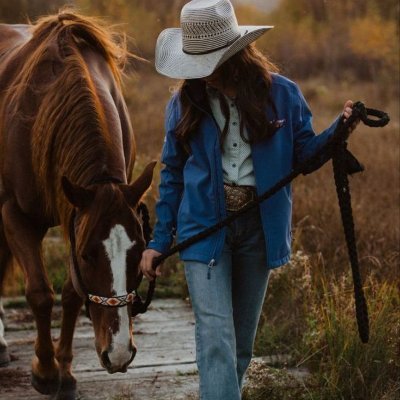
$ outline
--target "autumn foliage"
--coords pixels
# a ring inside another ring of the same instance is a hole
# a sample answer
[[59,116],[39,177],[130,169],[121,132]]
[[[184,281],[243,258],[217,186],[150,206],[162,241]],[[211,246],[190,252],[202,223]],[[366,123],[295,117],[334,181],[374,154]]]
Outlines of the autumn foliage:
[[[370,107],[383,109],[391,115],[391,123],[383,129],[373,130],[361,125],[349,140],[350,149],[366,167],[366,171],[351,178],[352,196],[360,263],[370,309],[371,325],[371,343],[366,347],[360,346],[355,329],[350,272],[330,166],[326,165],[312,176],[298,178],[294,184],[294,255],[305,255],[294,267],[286,266],[271,279],[256,346],[257,353],[291,353],[297,365],[308,365],[319,379],[319,386],[313,400],[360,399],[368,400],[395,399],[400,390],[399,319],[398,273],[399,269],[400,205],[399,132],[399,0],[281,0],[277,8],[267,15],[257,9],[233,0],[240,24],[254,25],[259,24],[275,25],[274,29],[259,39],[257,44],[280,68],[285,75],[298,82],[314,114],[314,126],[318,132],[325,128],[341,110],[345,99],[362,100]],[[165,105],[176,82],[156,74],[153,64],[156,39],[162,28],[179,26],[179,12],[186,0],[75,0],[75,4],[83,14],[103,17],[106,21],[127,34],[131,51],[147,59],[148,63],[134,62],[125,79],[124,92],[138,144],[138,156],[134,173],[138,173],[149,159],[159,159],[164,135],[163,122]],[[38,15],[54,12],[67,1],[61,0],[22,0],[0,1],[0,22],[25,22],[28,15],[33,21]],[[61,288],[68,256],[64,248],[59,249],[49,237],[45,254],[51,277],[58,292]],[[158,290],[163,288],[168,296],[177,285],[187,296],[181,264],[174,257],[166,263],[163,277],[158,280]],[[22,274],[18,279],[11,277],[8,281],[8,294],[23,293]],[[157,195],[157,178],[146,199],[152,214]]]
[[[277,8],[271,14],[264,14],[254,7],[234,0],[240,24],[268,24],[276,26],[273,30],[259,40],[258,45],[278,63],[286,73],[296,78],[305,78],[317,75],[323,75],[336,78],[375,80],[382,82],[397,83],[399,74],[399,2],[395,0],[338,0],[332,1],[310,0],[281,0]],[[86,14],[105,17],[111,24],[116,24],[132,39],[131,46],[140,55],[150,60],[154,58],[154,50],[156,39],[160,31],[166,27],[179,26],[179,12],[186,0],[75,0],[75,6]],[[38,0],[34,2],[18,0],[11,2],[0,2],[0,22],[23,22],[27,17],[34,18],[41,14],[55,11],[63,5],[72,3],[62,0]]]

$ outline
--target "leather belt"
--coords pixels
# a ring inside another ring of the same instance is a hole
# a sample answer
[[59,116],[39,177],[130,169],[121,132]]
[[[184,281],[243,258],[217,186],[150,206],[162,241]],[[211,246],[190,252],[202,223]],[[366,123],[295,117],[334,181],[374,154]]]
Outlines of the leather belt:
[[226,211],[237,211],[239,210],[251,201],[255,199],[257,196],[256,188],[253,186],[236,185],[232,185],[224,183],[224,188]]

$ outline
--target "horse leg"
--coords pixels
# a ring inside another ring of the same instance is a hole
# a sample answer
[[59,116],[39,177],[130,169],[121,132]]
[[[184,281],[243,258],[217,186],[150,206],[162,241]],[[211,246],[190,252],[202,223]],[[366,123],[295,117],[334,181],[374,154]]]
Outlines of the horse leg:
[[[8,350],[8,346],[6,341],[4,337],[5,333],[5,330],[2,316],[0,314],[0,368],[8,366],[10,362],[10,356]],[[0,308],[1,306],[1,302],[0,304]]]
[[44,268],[42,257],[42,241],[47,229],[36,225],[22,212],[14,200],[9,200],[3,205],[2,214],[5,235],[11,251],[13,255],[24,271],[25,279],[25,294],[35,319],[37,328],[37,337],[35,345],[35,355],[32,362],[32,384],[37,391],[43,394],[49,394],[57,391],[59,381],[58,364],[54,356],[54,349],[51,336],[51,313],[54,302],[54,293]]
[[[7,266],[9,263],[11,255],[6,239],[4,235],[2,220],[0,214],[0,297],[2,293],[4,279]],[[2,305],[1,296],[0,298],[0,367],[4,367],[9,364],[10,360],[7,343],[4,337],[4,310]]]
[[63,312],[60,337],[56,347],[56,358],[59,364],[61,384],[54,400],[76,400],[76,380],[71,371],[72,359],[73,359],[72,346],[73,337],[76,321],[83,303],[82,298],[78,295],[73,286],[70,277],[64,285],[62,293],[62,304]]

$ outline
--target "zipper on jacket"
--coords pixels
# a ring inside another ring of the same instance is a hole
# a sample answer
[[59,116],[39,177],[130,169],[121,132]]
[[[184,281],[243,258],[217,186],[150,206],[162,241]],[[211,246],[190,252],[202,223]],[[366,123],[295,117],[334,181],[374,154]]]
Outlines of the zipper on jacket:
[[[217,145],[214,149],[214,163],[216,168],[221,167],[221,157],[218,158],[217,151],[219,147],[219,139],[222,134],[222,132],[213,114],[206,112],[212,119],[217,130],[218,134],[217,141]],[[215,185],[216,196],[218,207],[218,218],[223,219],[224,217],[222,211],[222,207],[220,191],[221,189],[217,182],[216,187]],[[220,239],[216,239],[212,255],[213,259],[210,262],[211,268],[209,264],[208,275],[209,280],[211,275],[211,269],[217,264],[214,258],[216,255],[217,248],[220,242]],[[221,171],[222,174],[222,168]]]
[[210,280],[211,278],[211,270],[212,270],[214,266],[215,268],[216,263],[215,259],[211,259],[208,265],[207,280]]

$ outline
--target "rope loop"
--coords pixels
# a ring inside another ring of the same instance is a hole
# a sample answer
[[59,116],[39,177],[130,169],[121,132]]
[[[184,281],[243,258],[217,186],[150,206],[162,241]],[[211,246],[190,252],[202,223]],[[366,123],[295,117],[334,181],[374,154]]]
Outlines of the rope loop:
[[[360,101],[353,104],[353,113],[356,117],[360,118],[362,122],[366,125],[370,127],[382,127],[388,124],[390,120],[390,118],[388,114],[382,111],[375,109],[370,108],[366,108],[364,104]],[[367,118],[369,115],[378,118],[376,119]]]

